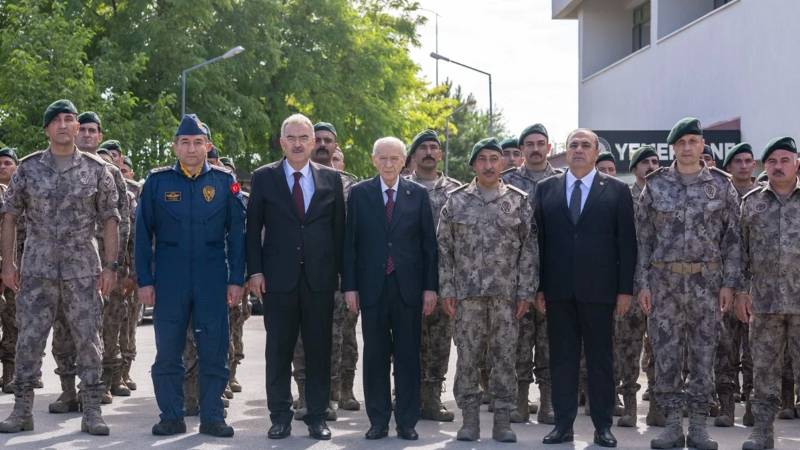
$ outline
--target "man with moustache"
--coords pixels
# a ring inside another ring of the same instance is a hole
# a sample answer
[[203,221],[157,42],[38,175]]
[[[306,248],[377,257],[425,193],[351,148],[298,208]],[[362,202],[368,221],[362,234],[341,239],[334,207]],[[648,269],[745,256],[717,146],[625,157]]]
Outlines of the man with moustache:
[[334,292],[338,288],[344,232],[345,206],[341,177],[336,170],[309,161],[315,145],[313,124],[302,114],[294,114],[283,121],[280,142],[285,158],[261,167],[253,173],[250,197],[247,210],[247,265],[250,291],[260,297],[266,296],[264,320],[267,333],[267,403],[272,423],[267,435],[271,439],[284,439],[291,434],[292,402],[290,386],[292,357],[299,332],[304,342],[306,376],[307,382],[304,387],[307,412],[304,419],[311,437],[320,440],[330,440],[331,434],[325,421],[330,395],[331,340]]
[[522,152],[519,147],[518,140],[516,137],[511,137],[503,140],[500,143],[503,153],[503,158],[506,164],[507,169],[515,169],[523,165],[525,160]]
[[[549,367],[549,351],[546,316],[532,307],[520,320],[516,354],[516,368],[518,385],[516,409],[511,413],[511,421],[515,423],[527,422],[529,415],[529,411],[537,413],[538,423],[555,424],[551,398],[551,381]],[[537,183],[546,178],[563,172],[562,170],[553,168],[547,159],[552,148],[547,130],[544,125],[537,123],[527,127],[520,133],[518,141],[525,157],[525,164],[517,168],[504,170],[502,179],[504,183],[518,188],[527,193],[529,201],[534,201]],[[540,405],[529,405],[528,396],[530,385],[535,378],[539,391]]]
[[[18,333],[15,316],[16,310],[16,293],[3,285],[2,297],[0,297],[0,327],[2,327],[2,340],[0,340],[0,360],[3,368],[2,379],[2,389],[4,393],[13,393],[13,383],[15,351]],[[16,171],[19,160],[14,148],[5,147],[0,150],[0,184],[7,187],[10,183],[12,175]],[[25,236],[25,230],[23,225],[19,224],[17,228],[17,258],[20,259],[22,254],[22,246]]]
[[[441,395],[447,372],[453,333],[453,320],[445,312],[442,306],[438,306],[431,315],[424,317],[422,322],[421,351],[422,378],[421,383],[421,408],[420,419],[449,422],[454,421],[454,415],[441,403]],[[448,197],[450,191],[459,187],[461,183],[437,171],[437,166],[442,158],[442,151],[438,133],[428,129],[417,134],[410,145],[409,155],[416,163],[414,172],[408,179],[424,186],[428,192],[434,223],[438,222],[439,213]]]

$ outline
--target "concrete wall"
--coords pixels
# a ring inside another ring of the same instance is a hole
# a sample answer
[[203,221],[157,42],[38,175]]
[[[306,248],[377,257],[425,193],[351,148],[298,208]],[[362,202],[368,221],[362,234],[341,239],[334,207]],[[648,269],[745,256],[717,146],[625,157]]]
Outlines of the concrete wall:
[[659,0],[658,37],[663,37],[698,18],[709,12],[713,9],[714,0]]
[[630,4],[630,0],[584,0],[579,11],[579,17],[581,60],[580,64],[582,77],[586,77],[606,67],[631,53],[632,49],[632,36],[633,12],[625,7]]

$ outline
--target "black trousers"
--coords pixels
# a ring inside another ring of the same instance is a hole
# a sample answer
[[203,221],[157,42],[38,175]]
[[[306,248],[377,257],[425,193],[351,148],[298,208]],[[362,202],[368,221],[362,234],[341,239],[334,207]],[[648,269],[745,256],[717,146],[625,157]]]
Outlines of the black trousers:
[[331,334],[334,297],[333,292],[314,292],[310,290],[304,271],[300,277],[297,288],[289,293],[268,293],[264,298],[264,320],[267,333],[266,352],[266,381],[267,403],[272,423],[289,424],[294,416],[291,408],[292,400],[290,385],[292,359],[299,331],[304,343],[306,371],[305,396],[307,411],[304,421],[308,424],[320,423],[325,419],[330,393]]
[[420,376],[421,306],[408,306],[402,300],[396,276],[392,274],[385,277],[382,292],[378,304],[362,307],[362,333],[364,342],[363,357],[363,381],[366,411],[372,426],[387,427],[392,413],[391,402],[390,367],[393,359],[396,400],[395,411],[395,420],[397,427],[414,427],[418,421],[420,409]]
[[615,398],[615,391],[613,365],[613,347],[612,343],[614,304],[576,302],[575,298],[564,300],[547,300],[546,305],[547,328],[549,339],[550,368],[552,384],[552,397],[556,426],[563,427],[571,427],[576,417],[578,406],[579,373],[582,344],[585,350],[588,390],[591,418],[596,429],[600,430],[612,427]]

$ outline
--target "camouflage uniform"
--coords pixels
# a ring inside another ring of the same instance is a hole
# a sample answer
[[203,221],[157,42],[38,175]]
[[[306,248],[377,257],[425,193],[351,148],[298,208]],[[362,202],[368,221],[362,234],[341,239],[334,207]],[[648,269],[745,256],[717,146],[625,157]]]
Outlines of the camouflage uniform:
[[[722,287],[737,288],[741,272],[741,257],[739,221],[739,199],[727,175],[718,169],[703,167],[695,177],[684,180],[674,164],[670,167],[660,169],[650,174],[636,211],[639,264],[637,270],[638,289],[650,289],[652,300],[652,311],[647,324],[655,359],[655,379],[654,396],[669,418],[687,403],[699,427],[699,417],[707,415],[713,388],[713,368],[720,317],[718,295]],[[689,376],[685,383],[681,376],[684,362],[684,344],[689,348],[687,353]]]
[[531,204],[522,190],[501,182],[493,197],[487,201],[474,181],[451,192],[440,214],[438,229],[440,295],[442,299],[455,298],[457,302],[454,338],[458,354],[454,391],[457,404],[464,412],[465,427],[472,416],[477,423],[477,413],[480,401],[478,364],[488,346],[492,365],[489,387],[495,398],[495,417],[501,414],[507,415],[514,406],[517,392],[515,357],[519,322],[515,318],[515,301],[533,301],[538,285],[538,245]]
[[119,222],[118,195],[108,164],[96,157],[76,150],[62,172],[58,170],[55,159],[50,150],[36,152],[21,160],[5,196],[6,202],[1,212],[19,217],[24,213],[27,233],[21,268],[21,286],[17,300],[16,322],[25,325],[19,329],[16,353],[15,392],[20,411],[15,407],[17,417],[31,414],[34,384],[41,373],[42,355],[49,331],[58,313],[63,314],[77,349],[77,366],[84,395],[84,413],[100,415],[99,402],[104,388],[101,376],[103,346],[100,335],[102,303],[96,291],[101,262],[95,237],[96,224],[112,219]]
[[[230,371],[229,380],[229,387],[232,392],[241,392],[241,386],[236,378],[236,371],[238,366],[244,358],[243,328],[245,322],[251,315],[251,309],[247,292],[243,292],[242,300],[238,305],[229,307],[229,327],[230,331],[229,364]],[[249,200],[249,193],[242,192],[245,208]]]
[[[529,386],[535,379],[545,403],[543,411],[539,416],[539,422],[554,423],[551,419],[552,414],[549,400],[550,382],[549,359],[549,349],[546,316],[533,307],[519,322],[519,332],[516,351],[516,372],[520,388],[526,393]],[[537,185],[542,179],[564,172],[560,169],[554,169],[548,161],[544,171],[538,172],[530,170],[524,165],[503,171],[503,182],[516,187],[526,192],[530,201],[533,202]],[[527,419],[524,415],[519,420]]]
[[[130,369],[133,361],[136,355],[136,333],[141,305],[136,297],[134,289],[125,299],[127,307],[127,319],[120,333],[119,344],[123,362],[122,367],[123,380],[131,390],[135,389],[136,385],[130,378]],[[135,180],[126,180],[131,213],[131,232],[126,251],[126,261],[128,276],[132,281],[136,279],[133,247],[135,228],[135,214],[141,189],[141,184]]]
[[[16,307],[15,302],[16,295],[11,289],[3,288],[2,296],[0,296],[0,327],[2,327],[2,338],[0,341],[0,360],[3,365],[3,376],[2,381],[4,393],[13,393],[13,375],[14,369],[15,349],[17,338],[17,328],[15,318]],[[20,264],[22,252],[22,242],[24,242],[24,223],[18,220],[17,235],[17,250],[16,255],[18,268]],[[0,185],[3,195],[7,188],[5,185]],[[0,199],[0,207],[2,207],[2,199]]]
[[[752,319],[750,325],[750,343],[752,350],[755,378],[759,381],[754,387],[752,408],[755,419],[754,435],[758,434],[768,438],[772,437],[772,421],[781,404],[781,371],[784,352],[788,350],[793,361],[800,361],[800,248],[797,243],[800,233],[800,179],[788,199],[780,198],[768,184],[752,191],[743,198],[741,212],[742,243],[744,266],[744,283],[743,290],[752,296]],[[800,375],[795,365],[795,379]]]

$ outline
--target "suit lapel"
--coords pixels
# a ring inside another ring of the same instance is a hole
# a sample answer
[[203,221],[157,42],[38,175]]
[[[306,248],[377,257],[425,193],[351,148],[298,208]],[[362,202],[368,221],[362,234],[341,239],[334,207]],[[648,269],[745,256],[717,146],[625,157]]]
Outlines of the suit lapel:
[[561,206],[559,208],[566,218],[568,223],[575,225],[572,221],[570,213],[568,207],[566,199],[566,186],[567,180],[566,173],[562,173],[564,174],[558,175],[561,179],[557,185],[556,193],[556,197],[557,203]]
[[320,175],[319,167],[313,162],[309,162],[310,170],[313,179],[314,187],[314,192],[308,206],[305,216],[307,222],[316,211],[320,200],[320,193],[326,189],[327,189],[327,183]]
[[380,223],[384,225],[384,229],[387,229],[385,215],[385,206],[383,200],[383,194],[381,188],[381,183],[378,175],[370,181],[371,189],[368,190],[369,194],[370,209],[375,211],[376,218]]
[[280,197],[284,198],[284,204],[295,218],[300,221],[294,206],[291,192],[289,189],[283,166],[285,158],[275,163],[271,170],[273,181]]
[[583,208],[579,221],[580,222],[581,218],[584,217],[587,212],[597,201],[597,200],[602,194],[608,184],[607,176],[599,172],[598,171],[595,175],[586,203]]
[[410,190],[405,186],[406,180],[400,177],[398,184],[397,191],[395,195],[395,202],[392,217],[391,223],[389,227],[389,231],[393,230],[396,225],[398,221],[398,217],[402,214],[402,210],[406,205],[408,203],[410,195]]

